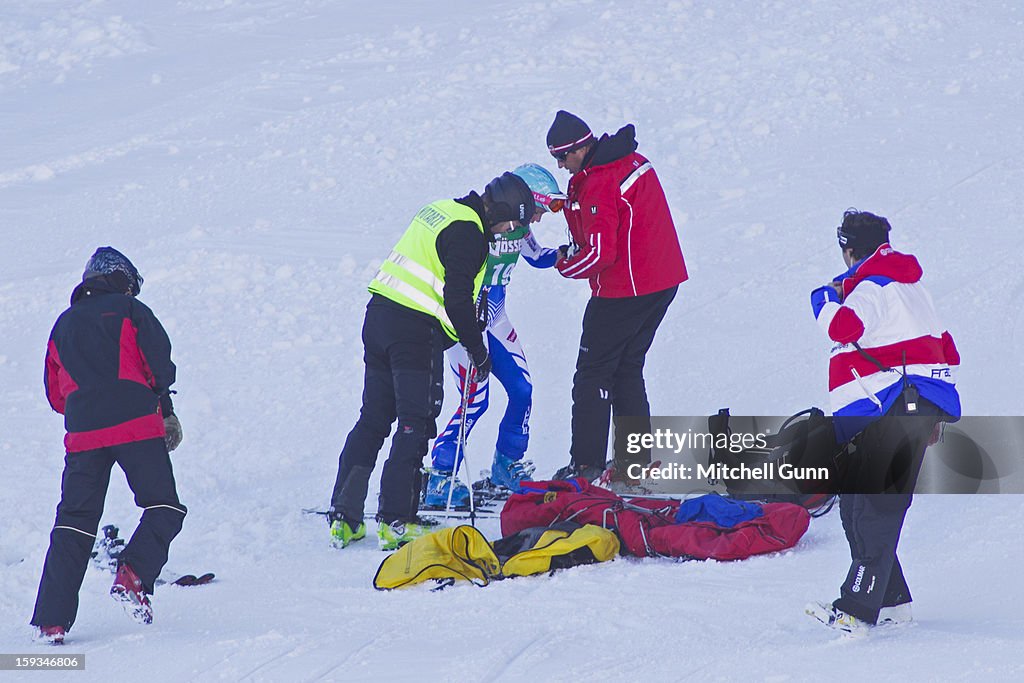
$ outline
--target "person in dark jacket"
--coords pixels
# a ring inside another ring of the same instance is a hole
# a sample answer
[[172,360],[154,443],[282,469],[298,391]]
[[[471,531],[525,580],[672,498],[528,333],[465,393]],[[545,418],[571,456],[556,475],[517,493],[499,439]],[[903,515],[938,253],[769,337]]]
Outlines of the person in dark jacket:
[[104,246],[92,254],[79,285],[72,291],[71,306],[58,317],[49,338],[45,363],[44,384],[49,405],[66,418],[65,459],[61,493],[31,623],[38,628],[41,639],[60,644],[77,616],[78,596],[97,533],[112,465],[119,464],[143,514],[134,534],[121,553],[111,594],[137,622],[152,622],[151,596],[156,579],[167,560],[169,544],[179,532],[187,509],[179,501],[168,452],[180,445],[182,431],[171,402],[170,391],[176,372],[168,336],[151,310],[137,298],[144,280],[133,264],[116,249]]
[[488,184],[482,195],[472,191],[462,198],[436,201],[421,208],[368,287],[372,296],[367,306],[362,332],[365,372],[360,416],[343,445],[328,518],[333,546],[343,548],[365,536],[364,507],[370,476],[379,452],[396,419],[398,423],[383,471],[377,516],[379,546],[387,551],[428,532],[430,524],[417,516],[420,495],[422,462],[429,439],[436,437],[436,419],[443,405],[443,351],[456,343],[463,344],[478,379],[487,377],[491,364],[478,321],[476,303],[482,284],[490,236],[528,225],[534,213],[534,198],[526,182],[508,171]]
[[[571,463],[554,474],[556,478],[584,477],[591,481],[602,476],[614,483],[631,483],[625,473],[630,463],[617,462],[605,473],[610,415],[649,418],[650,410],[643,373],[646,355],[680,283],[688,277],[679,241],[665,194],[650,161],[636,151],[635,129],[632,124],[596,140],[587,124],[570,112],[558,111],[546,137],[549,151],[559,164],[572,174],[567,191],[568,203],[565,212],[571,243],[562,247],[555,267],[563,277],[588,280],[593,293],[583,317],[583,328],[573,385]],[[649,451],[640,454],[635,462],[646,465],[650,459]]]

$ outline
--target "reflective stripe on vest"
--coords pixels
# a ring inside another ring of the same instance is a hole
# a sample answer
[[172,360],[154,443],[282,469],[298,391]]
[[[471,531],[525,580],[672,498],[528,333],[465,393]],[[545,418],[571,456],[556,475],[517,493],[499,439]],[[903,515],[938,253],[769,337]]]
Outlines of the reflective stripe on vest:
[[[426,313],[438,319],[445,332],[451,339],[458,341],[458,337],[444,307],[444,268],[436,251],[436,240],[440,232],[456,221],[472,222],[484,233],[482,222],[474,210],[453,200],[440,200],[424,207],[417,214],[370,284],[369,290],[414,310]],[[472,296],[475,300],[481,288],[484,274],[484,263],[474,279]]]
[[435,276],[426,268],[422,266],[411,258],[392,251],[387,260],[408,271],[417,278],[430,286],[433,291],[439,296],[443,298],[443,292],[444,284],[443,280]]
[[[381,271],[374,280],[415,302],[417,310],[429,313],[438,319],[447,333],[449,329],[454,330],[452,323],[448,317],[443,304],[438,302],[414,287],[401,280],[397,277]],[[384,291],[370,290],[396,300],[395,297],[388,296]],[[454,335],[450,335],[454,340],[458,338]]]

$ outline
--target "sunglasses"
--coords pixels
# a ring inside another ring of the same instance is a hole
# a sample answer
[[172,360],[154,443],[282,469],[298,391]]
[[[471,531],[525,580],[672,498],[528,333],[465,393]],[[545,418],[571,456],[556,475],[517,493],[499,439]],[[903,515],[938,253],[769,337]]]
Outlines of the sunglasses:
[[562,152],[552,153],[552,157],[556,160],[560,162],[564,162],[571,150],[567,150]]

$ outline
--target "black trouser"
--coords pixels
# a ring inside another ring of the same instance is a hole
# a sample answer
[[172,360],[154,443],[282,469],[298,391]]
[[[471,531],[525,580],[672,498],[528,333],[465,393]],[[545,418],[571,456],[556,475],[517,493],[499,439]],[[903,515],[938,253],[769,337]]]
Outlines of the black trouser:
[[339,459],[339,468],[332,496],[332,512],[352,525],[362,523],[369,479],[379,452],[396,419],[398,424],[382,474],[378,518],[383,521],[410,520],[417,514],[420,493],[422,461],[427,452],[428,440],[436,436],[436,419],[440,412],[443,398],[443,352],[447,338],[438,322],[404,308],[372,301],[367,307],[362,333],[365,366],[364,387],[359,418],[347,438]]
[[911,504],[913,491],[934,426],[942,418],[942,411],[929,401],[920,399],[916,416],[907,416],[903,401],[899,400],[885,416],[869,425],[854,441],[856,448],[852,455],[848,481],[840,498],[840,515],[851,553],[851,567],[840,591],[841,597],[834,602],[835,607],[864,621],[876,624],[880,608],[911,602],[911,596],[896,551],[906,513]]
[[136,504],[144,510],[136,530],[120,555],[120,561],[129,564],[141,580],[147,592],[152,593],[155,581],[167,560],[169,544],[180,531],[187,508],[178,501],[170,459],[163,438],[157,438],[93,450],[66,454],[62,481],[62,492],[43,570],[31,623],[37,626],[62,626],[68,630],[74,622],[78,607],[78,595],[88,564],[102,514],[112,466],[116,462],[124,472]]
[[571,460],[578,468],[586,466],[604,468],[607,450],[610,415],[649,417],[650,411],[643,374],[645,358],[660,324],[677,291],[675,286],[669,289],[641,296],[620,298],[591,298],[584,313],[582,334],[573,387]]

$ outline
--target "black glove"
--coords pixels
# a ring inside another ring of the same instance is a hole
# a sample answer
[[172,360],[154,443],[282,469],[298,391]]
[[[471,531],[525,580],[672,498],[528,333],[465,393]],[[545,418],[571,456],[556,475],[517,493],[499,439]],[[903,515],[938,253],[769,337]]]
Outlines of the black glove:
[[467,349],[471,364],[475,370],[475,375],[474,380],[477,382],[483,382],[489,375],[492,365],[491,359],[486,348],[481,346],[471,350]]

